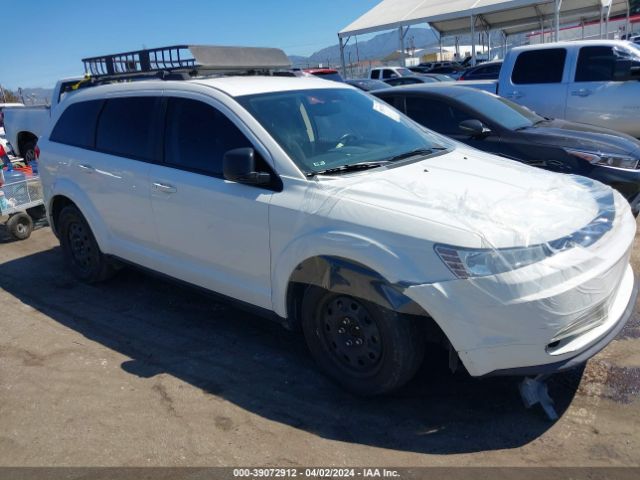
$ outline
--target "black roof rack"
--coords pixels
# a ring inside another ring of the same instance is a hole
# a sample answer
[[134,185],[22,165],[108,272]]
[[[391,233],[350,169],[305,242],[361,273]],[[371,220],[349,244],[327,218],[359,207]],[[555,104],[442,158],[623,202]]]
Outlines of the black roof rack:
[[291,67],[290,61],[282,50],[273,48],[190,45],[176,45],[172,46],[126,52],[87,58],[83,59],[85,73],[91,76],[94,80],[128,79],[141,77],[156,76],[164,79],[166,73],[177,72],[182,72],[192,76],[205,73],[216,73],[268,71],[287,69]]

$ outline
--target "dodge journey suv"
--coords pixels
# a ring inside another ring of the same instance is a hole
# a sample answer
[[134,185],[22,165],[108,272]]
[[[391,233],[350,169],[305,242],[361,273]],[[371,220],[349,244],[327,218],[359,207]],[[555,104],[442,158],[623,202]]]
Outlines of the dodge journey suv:
[[350,390],[362,394],[379,394],[393,390],[410,380],[422,362],[425,349],[444,343],[472,376],[555,372],[583,363],[612,340],[631,314],[637,293],[629,258],[636,225],[626,200],[610,188],[587,178],[551,173],[475,150],[425,129],[380,100],[347,85],[315,78],[247,75],[221,75],[95,83],[68,93],[52,114],[51,126],[39,141],[41,172],[49,218],[70,269],[82,280],[93,283],[109,278],[122,260],[201,287],[303,331],[312,356],[327,374]]

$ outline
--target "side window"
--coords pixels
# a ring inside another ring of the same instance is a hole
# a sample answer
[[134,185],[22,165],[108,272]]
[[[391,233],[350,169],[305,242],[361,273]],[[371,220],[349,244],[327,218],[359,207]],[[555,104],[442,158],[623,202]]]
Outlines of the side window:
[[381,72],[383,73],[383,77],[381,78],[385,79],[394,78],[398,76],[391,70],[389,69],[385,69]]
[[188,170],[216,176],[222,176],[223,168],[223,157],[226,152],[233,149],[253,146],[241,131],[225,116],[212,106],[196,100],[181,98],[170,98],[167,113],[165,131],[164,157],[167,164]]
[[554,49],[545,49],[530,51],[526,51],[520,54],[516,60],[512,76],[512,82],[515,84],[541,84],[560,83],[562,80],[566,56],[566,49],[556,48]]
[[98,122],[96,141],[96,149],[106,153],[147,161],[153,161],[155,157],[156,134],[159,130],[159,117],[158,113],[159,98],[153,97],[123,97],[107,99]]
[[460,134],[459,122],[472,118],[464,112],[442,101],[419,97],[406,97],[406,112],[408,116],[417,122],[426,127],[437,132],[445,134]]
[[93,148],[95,139],[95,130],[97,118],[103,104],[102,100],[89,101],[76,103],[69,106],[63,113],[54,127],[50,137],[50,141],[56,142],[83,148]]
[[371,78],[374,79],[379,79],[380,77],[380,71],[378,70],[373,70],[371,73]]
[[584,47],[580,49],[575,78],[575,82],[608,81],[613,81],[617,56],[616,56],[611,47],[593,46],[595,47]]

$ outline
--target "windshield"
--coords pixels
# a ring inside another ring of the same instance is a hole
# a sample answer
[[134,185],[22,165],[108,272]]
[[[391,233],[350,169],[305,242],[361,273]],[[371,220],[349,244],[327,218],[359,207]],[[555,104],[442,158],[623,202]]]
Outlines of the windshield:
[[472,109],[474,109],[506,129],[512,130],[516,130],[532,126],[544,120],[544,118],[525,107],[504,98],[480,92],[468,92],[455,98]]
[[355,89],[321,89],[279,92],[244,96],[237,99],[262,125],[280,145],[305,174],[312,174],[336,167],[373,162],[389,161],[413,151],[436,151],[453,146],[442,137],[424,129],[382,101]]
[[405,76],[413,76],[414,74],[414,72],[413,72],[407,68],[396,68],[396,73],[400,76],[404,77]]

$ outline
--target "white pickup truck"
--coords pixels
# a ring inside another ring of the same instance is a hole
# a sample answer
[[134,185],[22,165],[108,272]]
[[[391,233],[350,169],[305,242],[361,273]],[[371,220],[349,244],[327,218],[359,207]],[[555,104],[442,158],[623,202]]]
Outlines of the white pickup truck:
[[586,41],[564,42],[513,48],[505,58],[498,81],[463,81],[464,86],[471,86],[487,90],[526,106],[544,116],[597,125],[640,137],[640,47],[632,42],[611,40],[590,40]]
[[3,109],[5,134],[7,140],[14,148],[16,154],[24,158],[28,162],[35,158],[35,147],[38,139],[48,126],[51,116],[51,112],[57,105],[67,91],[81,80],[80,78],[73,78],[59,81],[56,85],[53,92],[50,106],[46,105],[30,106],[26,107],[22,105],[8,106]]

